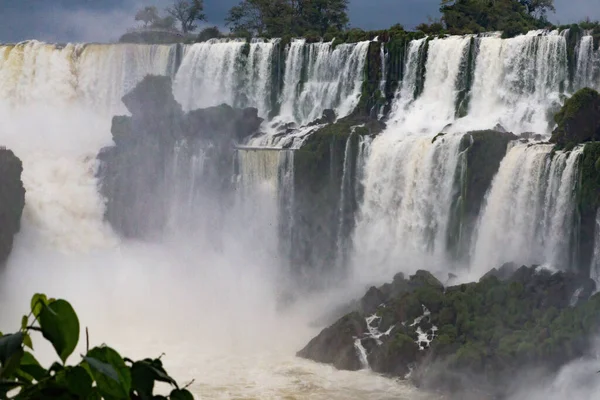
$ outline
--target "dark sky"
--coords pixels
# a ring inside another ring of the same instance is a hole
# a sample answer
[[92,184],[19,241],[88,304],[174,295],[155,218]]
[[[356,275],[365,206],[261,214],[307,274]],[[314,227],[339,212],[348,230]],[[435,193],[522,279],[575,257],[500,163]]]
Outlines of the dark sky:
[[[86,41],[109,41],[117,39],[128,27],[134,26],[133,15],[136,9],[145,5],[154,5],[164,8],[171,0],[0,0],[0,42],[16,42],[28,39],[36,39],[51,42]],[[409,29],[421,22],[427,21],[427,16],[438,17],[439,0],[350,0],[350,11],[351,25],[365,29],[375,29],[388,27],[396,23],[401,23]],[[555,0],[557,14],[549,16],[555,22],[566,23],[580,20],[586,17],[596,20],[600,18],[600,0]],[[227,10],[240,0],[205,0],[205,9],[210,25],[223,26]]]

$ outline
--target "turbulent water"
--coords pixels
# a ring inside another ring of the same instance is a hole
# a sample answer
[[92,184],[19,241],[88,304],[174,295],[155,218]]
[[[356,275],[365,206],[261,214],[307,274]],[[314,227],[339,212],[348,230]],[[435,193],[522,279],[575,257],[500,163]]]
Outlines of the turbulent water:
[[492,185],[474,242],[474,269],[481,274],[493,268],[516,259],[525,264],[548,264],[561,269],[567,269],[573,260],[569,256],[573,231],[575,224],[575,191],[576,183],[579,178],[576,167],[582,148],[567,154],[563,153],[551,154],[552,145],[544,145],[530,146],[526,144],[519,144],[509,150]]
[[[312,324],[339,303],[359,294],[366,284],[388,280],[397,272],[425,268],[445,273],[463,266],[476,276],[504,262],[543,263],[559,269],[568,266],[572,257],[571,233],[575,227],[574,200],[581,149],[553,153],[549,145],[512,142],[487,195],[471,243],[470,265],[452,265],[448,247],[453,207],[459,193],[462,163],[461,141],[468,130],[492,128],[498,124],[514,133],[533,132],[547,136],[551,129],[551,115],[566,95],[583,86],[600,87],[600,55],[586,32],[578,43],[572,80],[569,73],[566,34],[539,31],[511,39],[490,35],[415,40],[407,45],[402,78],[384,132],[376,138],[361,137],[358,146],[345,145],[342,178],[335,190],[341,193],[335,227],[337,260],[351,265],[351,288],[335,288],[289,304],[284,290],[290,286],[287,255],[294,229],[294,152],[317,127],[303,127],[284,138],[274,135],[275,127],[290,123],[298,127],[319,118],[325,109],[335,109],[338,118],[350,114],[359,102],[370,43],[345,44],[268,41],[213,41],[186,46],[45,44],[36,41],[0,47],[0,143],[14,150],[24,163],[23,181],[27,191],[23,226],[0,286],[1,330],[14,329],[34,290],[71,299],[92,334],[92,343],[110,342],[128,355],[145,356],[166,352],[165,363],[181,381],[196,379],[192,390],[206,398],[414,399],[431,397],[408,386],[364,372],[349,373],[297,359],[292,355],[321,328]],[[265,121],[263,134],[248,145],[292,148],[286,151],[240,147],[233,162],[237,192],[233,206],[210,194],[198,206],[195,186],[207,161],[201,152],[190,159],[176,158],[171,170],[175,182],[169,235],[159,243],[141,243],[120,239],[103,220],[104,202],[97,190],[96,155],[101,148],[111,144],[110,116],[128,112],[119,99],[148,73],[173,77],[175,97],[186,110],[225,103],[238,107],[256,107]],[[360,200],[353,235],[340,234],[353,226],[344,218],[350,193]],[[561,390],[572,390],[571,379],[580,365],[567,366],[555,384]],[[600,247],[597,243],[593,272],[598,270]],[[385,73],[379,87],[386,87]],[[443,130],[447,135],[432,139]]]

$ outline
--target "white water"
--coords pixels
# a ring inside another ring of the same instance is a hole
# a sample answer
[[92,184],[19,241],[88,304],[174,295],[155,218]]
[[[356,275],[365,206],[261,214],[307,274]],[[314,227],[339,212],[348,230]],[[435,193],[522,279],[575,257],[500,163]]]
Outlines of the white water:
[[[23,226],[2,285],[0,330],[15,324],[31,293],[41,290],[73,301],[92,330],[93,341],[113,343],[126,354],[144,356],[167,351],[167,363],[180,380],[195,378],[194,392],[210,398],[414,398],[420,395],[405,386],[365,373],[343,373],[294,358],[293,354],[316,332],[307,325],[332,299],[319,303],[318,298],[282,313],[275,310],[281,286],[278,275],[282,262],[275,251],[276,195],[276,162],[268,155],[264,161],[247,159],[242,174],[242,198],[252,197],[252,202],[241,201],[244,210],[232,209],[226,224],[217,231],[178,236],[167,243],[149,245],[120,241],[102,221],[103,203],[96,191],[94,154],[110,140],[108,115],[124,111],[119,98],[147,73],[173,75],[174,48],[169,46],[54,46],[33,42],[17,46],[0,47],[0,98],[11,104],[0,104],[0,140],[23,158],[27,203]],[[357,281],[389,280],[398,270],[449,268],[445,247],[460,135],[448,136],[431,144],[432,135],[453,121],[453,130],[493,126],[497,121],[514,131],[548,132],[546,108],[555,101],[566,78],[564,37],[556,34],[537,37],[532,35],[506,40],[490,37],[480,39],[470,113],[464,120],[454,122],[456,85],[469,37],[431,40],[423,94],[413,99],[423,41],[411,43],[406,75],[389,129],[372,143],[359,147],[359,165],[364,164],[365,197],[355,238]],[[564,265],[570,220],[575,152],[570,156],[558,153],[550,165],[539,162],[550,151],[547,145],[525,149],[519,145],[512,148],[494,183],[483,215],[475,251],[475,272],[498,266],[505,253],[525,261]],[[329,43],[307,45],[293,41],[288,52],[284,82],[282,119],[302,123],[320,116],[324,108],[335,108],[340,116],[351,111],[358,100],[367,43],[341,46],[332,51]],[[255,102],[263,116],[269,109],[268,55],[274,43],[251,43],[249,57],[256,69],[237,63],[243,47],[234,42],[189,47],[177,78],[176,93],[182,102],[231,101],[235,106]],[[200,64],[202,52],[215,53]],[[215,210],[206,206],[206,219]],[[238,91],[233,82],[247,85]]]
[[569,254],[571,233],[574,227],[575,195],[575,186],[578,178],[576,167],[582,148],[577,149],[567,154],[560,152],[551,157],[552,145],[539,145],[517,144],[511,148],[501,164],[500,169],[492,184],[474,240],[474,256],[472,262],[472,272],[480,275],[508,261],[526,265],[539,264],[548,264],[558,269],[564,269],[570,266]]
[[271,99],[272,72],[274,51],[278,40],[272,40],[267,42],[256,40],[249,44],[247,57],[243,57],[243,51],[247,45],[245,41],[239,40],[235,41],[213,39],[207,42],[197,43],[187,49],[175,80],[174,91],[176,98],[183,106],[185,110],[190,110],[215,106],[225,103],[237,107],[256,107],[259,111],[259,116],[266,117],[272,108]]
[[593,37],[590,35],[584,35],[581,39],[577,52],[577,59],[575,85],[576,89],[586,87],[590,87],[600,91],[600,51],[594,51]]
[[409,272],[425,266],[429,269],[441,264],[447,269],[446,241],[448,224],[455,185],[455,176],[459,154],[459,146],[462,135],[449,135],[432,143],[432,137],[411,136],[399,139],[396,132],[389,130],[374,140],[370,148],[370,156],[367,162],[364,184],[365,190],[364,200],[360,209],[354,241],[356,279],[361,282],[388,280],[399,271]]
[[495,37],[486,37],[478,39],[479,47],[476,63],[470,111],[460,126],[470,129],[489,129],[499,123],[506,129],[517,133],[528,132],[546,133],[550,130],[547,109],[560,100],[561,85],[567,86],[568,78],[566,39],[555,31],[541,37],[533,34],[520,36],[510,39],[502,39]]
[[390,120],[394,120],[393,116],[400,116],[405,113],[409,105],[414,101],[418,75],[424,53],[424,46],[427,40],[425,39],[414,40],[409,43],[409,46],[405,64],[405,71],[403,79],[400,85],[400,89],[393,105]]
[[[416,399],[424,396],[406,385],[365,372],[353,373],[336,371],[331,367],[298,359],[294,355],[319,329],[309,327],[309,322],[318,318],[334,301],[313,296],[292,308],[278,310],[281,283],[277,272],[283,262],[273,253],[272,231],[273,179],[274,161],[270,155],[256,158],[246,155],[242,175],[243,198],[250,185],[252,199],[265,202],[248,204],[254,214],[248,220],[235,206],[223,225],[212,232],[176,232],[162,243],[139,243],[120,240],[103,221],[104,203],[97,191],[95,155],[102,147],[111,144],[109,109],[121,107],[119,83],[133,85],[138,74],[129,72],[131,58],[113,55],[126,47],[100,47],[76,58],[76,68],[67,68],[73,49],[56,50],[53,46],[27,44],[18,49],[1,48],[0,90],[3,94],[0,106],[0,143],[13,149],[24,163],[23,181],[27,190],[22,232],[17,235],[14,252],[0,278],[0,330],[7,332],[16,329],[33,293],[42,292],[71,301],[80,315],[82,327],[89,327],[92,345],[108,343],[125,355],[136,358],[167,354],[163,359],[168,370],[183,384],[195,379],[192,391],[203,398],[320,399]],[[34,338],[37,356],[47,364],[53,358],[51,349],[40,345],[42,338]],[[208,202],[199,220],[189,222],[198,226],[215,211]],[[51,54],[45,60],[40,54],[21,60],[22,53],[33,52],[33,46],[41,46],[40,52]],[[116,64],[107,69],[108,60],[102,61],[95,51],[110,53]],[[201,171],[203,158],[199,155],[190,167]],[[179,173],[186,165],[174,164],[174,176],[184,180]],[[158,65],[135,63],[138,72]],[[83,349],[83,342],[71,360],[76,362]],[[54,71],[40,80],[44,68]],[[102,87],[114,78],[117,83]],[[255,197],[256,190],[264,195]]]
[[[308,123],[320,117],[325,109],[335,109],[338,118],[346,116],[353,110],[358,103],[363,79],[363,72],[366,61],[369,42],[362,42],[354,44],[341,44],[332,49],[333,42],[323,43],[305,44],[304,40],[296,40],[291,43],[286,60],[286,68],[281,104],[280,119],[287,122],[295,122],[301,125]],[[304,73],[307,79],[302,79]]]
[[78,45],[70,44],[60,47],[35,41],[31,41],[13,46],[0,46],[0,98],[13,105],[26,106],[83,106],[107,116],[126,112],[121,100],[122,96],[134,87],[146,74],[169,75],[174,74],[176,46],[134,45]]
[[401,89],[401,96],[406,96],[406,101],[403,97],[399,101],[403,103],[410,103],[408,107],[400,107],[390,117],[393,129],[405,132],[405,134],[435,134],[439,132],[449,123],[453,121],[455,116],[456,80],[459,74],[462,60],[471,40],[470,36],[454,36],[444,39],[432,39],[429,43],[425,80],[422,94],[411,103],[414,91],[413,76],[417,76],[418,72],[415,67],[418,67],[416,60],[421,46],[421,42],[411,43],[409,51],[409,64],[407,64],[407,84]]
[[590,277],[595,280],[598,285],[600,285],[600,209],[597,213],[595,223],[594,252],[593,250],[592,261],[590,271]]

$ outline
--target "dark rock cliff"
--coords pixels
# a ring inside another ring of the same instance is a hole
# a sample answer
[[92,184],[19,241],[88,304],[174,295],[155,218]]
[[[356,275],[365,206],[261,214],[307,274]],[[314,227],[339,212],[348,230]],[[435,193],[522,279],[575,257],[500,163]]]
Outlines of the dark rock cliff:
[[0,148],[0,265],[5,263],[12,250],[13,244],[14,236],[20,229],[21,218],[25,202],[25,191],[21,178],[23,168],[21,160],[10,150],[4,148]]
[[106,213],[107,219],[117,231],[128,237],[143,238],[163,234],[169,223],[181,224],[182,220],[172,219],[174,212],[180,212],[182,219],[186,220],[184,205],[190,206],[196,193],[190,193],[190,188],[200,189],[210,187],[215,196],[222,196],[216,204],[226,207],[231,194],[232,162],[235,144],[257,132],[262,121],[257,115],[257,109],[235,109],[226,105],[197,110],[185,113],[172,94],[171,78],[166,77],[148,76],[122,99],[132,116],[117,116],[113,118],[112,131],[115,146],[103,149],[98,156],[101,162],[99,173],[102,193],[107,200]]

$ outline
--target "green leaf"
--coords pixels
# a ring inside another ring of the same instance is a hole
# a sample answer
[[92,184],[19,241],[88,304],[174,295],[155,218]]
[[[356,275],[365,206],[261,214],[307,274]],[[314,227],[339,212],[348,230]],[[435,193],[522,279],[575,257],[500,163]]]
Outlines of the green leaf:
[[78,398],[87,398],[91,393],[93,389],[92,385],[93,381],[91,377],[88,373],[82,366],[78,366],[67,369],[66,374],[66,382],[69,392],[78,396]]
[[135,390],[142,400],[152,399],[152,394],[154,389],[155,377],[156,375],[153,369],[148,363],[142,362],[134,362],[131,368],[132,384],[132,389]]
[[25,346],[33,350],[33,346],[31,336],[28,334],[24,334],[23,341],[24,346]]
[[131,374],[122,357],[114,350],[105,346],[103,347],[97,347],[89,351],[85,359],[96,382],[99,390],[103,397],[122,398],[129,398],[132,382]]
[[112,365],[98,360],[92,357],[84,357],[85,361],[89,364],[92,375],[96,376],[95,371],[113,380],[118,383],[119,381],[119,377],[116,371]]
[[24,353],[22,347],[18,347],[18,349],[13,353],[0,368],[0,378],[11,378],[13,374],[18,368]]
[[102,400],[102,397],[97,387],[94,387],[92,390],[85,399],[88,400]]
[[24,331],[27,329],[28,322],[28,318],[25,314],[22,318],[21,325],[21,330]]
[[7,393],[21,386],[23,386],[23,383],[12,380],[0,380],[0,399],[4,399],[8,398]]
[[48,373],[39,363],[31,353],[25,352],[21,360],[20,369],[34,379],[39,381],[45,377]]
[[49,303],[45,294],[36,294],[32,297],[31,304],[31,311],[36,318],[39,318],[40,313],[43,308]]
[[43,336],[51,342],[61,360],[65,363],[67,359],[75,349],[79,339],[80,329],[78,317],[72,307],[67,301],[61,300],[56,300],[41,309],[39,313],[39,321]]
[[171,392],[170,397],[169,395],[170,400],[194,400],[193,396],[188,390],[184,389],[176,389]]
[[19,333],[6,335],[0,338],[0,364],[4,365],[10,357],[20,349],[23,342],[24,335],[23,332],[17,332]]

